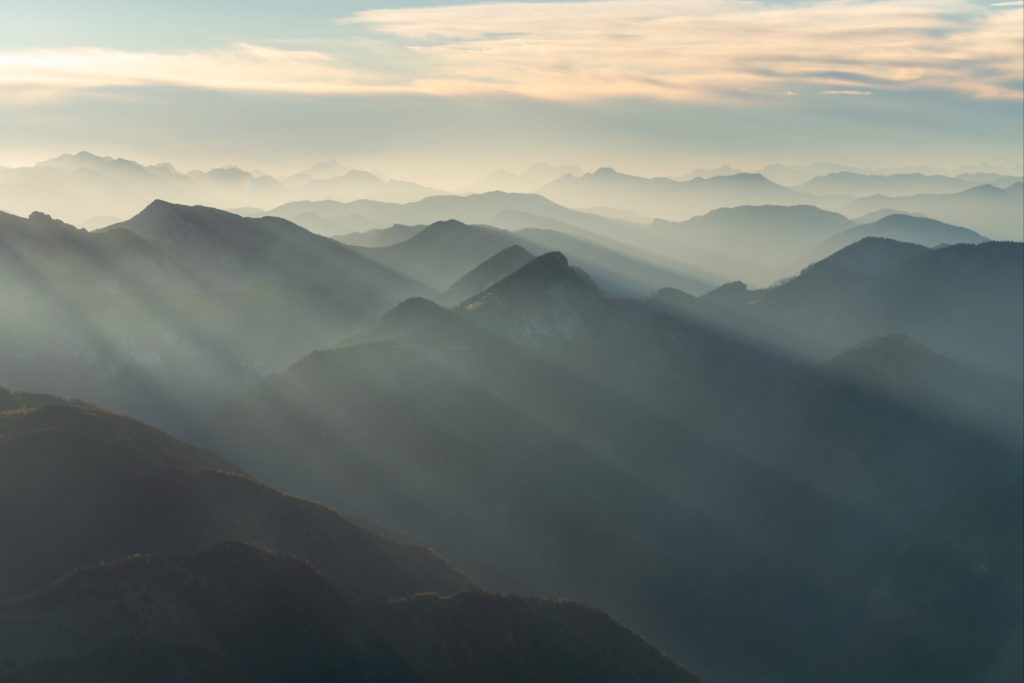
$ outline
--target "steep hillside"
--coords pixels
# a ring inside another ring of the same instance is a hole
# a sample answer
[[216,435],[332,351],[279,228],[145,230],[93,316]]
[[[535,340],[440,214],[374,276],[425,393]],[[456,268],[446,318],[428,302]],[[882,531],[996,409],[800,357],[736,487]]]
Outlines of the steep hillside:
[[788,331],[829,356],[872,337],[902,331],[942,355],[1019,381],[1022,370],[1024,311],[1024,246],[1018,243],[990,242],[974,245],[957,245],[935,249],[868,237],[805,269],[799,276],[769,289],[737,292],[734,288],[708,294],[707,300],[731,305],[735,310]]
[[250,219],[203,207],[185,207],[156,202],[132,220],[91,234],[37,213],[26,219],[0,214],[0,284],[9,295],[0,300],[0,332],[8,342],[0,347],[0,382],[8,385],[96,401],[186,434],[197,420],[259,376],[357,330],[398,301],[421,290],[412,281],[369,260],[341,244],[317,236],[281,219]]
[[312,563],[347,594],[357,597],[405,595],[424,590],[451,592],[470,585],[468,581],[426,549],[394,543],[345,520],[327,508],[286,496],[253,480],[211,452],[194,448],[140,423],[96,408],[38,396],[4,392],[3,410],[0,414],[0,545],[9,550],[0,557],[0,598],[35,590],[80,566],[138,553],[182,553],[212,542],[235,540],[298,556]]
[[[715,326],[653,304],[610,300],[559,253],[540,256],[451,312],[421,299],[401,303],[372,332],[344,347],[311,356],[235,401],[218,419],[225,450],[271,481],[420,536],[493,587],[574,598],[604,608],[707,677],[796,680],[809,651],[843,643],[847,617],[864,602],[902,536],[966,489],[1018,473],[1020,454],[917,406],[908,406],[815,366],[805,365]],[[296,455],[284,461],[274,452],[286,443]]]
[[80,570],[36,595],[0,606],[0,657],[5,662],[0,681],[113,681],[248,681],[326,681],[429,683],[469,681],[562,681],[567,680],[696,683],[696,678],[604,615],[574,604],[467,593],[444,599],[423,595],[396,602],[355,603],[306,563],[292,557],[273,554],[230,541],[188,555],[162,558],[139,556]]
[[449,287],[439,298],[439,302],[448,305],[456,305],[476,294],[483,291],[502,279],[513,273],[532,259],[533,255],[521,246],[515,245],[504,249],[468,272]]

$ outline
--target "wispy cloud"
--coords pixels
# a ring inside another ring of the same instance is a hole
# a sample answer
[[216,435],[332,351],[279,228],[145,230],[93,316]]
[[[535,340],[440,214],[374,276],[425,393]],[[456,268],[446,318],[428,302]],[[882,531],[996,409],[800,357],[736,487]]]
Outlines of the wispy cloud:
[[951,91],[971,97],[1009,99],[1021,98],[1024,9],[1019,1],[988,7],[965,0],[833,0],[792,5],[766,4],[756,0],[599,0],[588,2],[518,3],[514,2],[371,10],[338,21],[358,36],[332,48],[319,43],[316,50],[238,44],[215,50],[180,52],[137,52],[92,48],[71,48],[0,53],[0,97],[32,103],[82,89],[157,85],[249,92],[323,94],[417,93],[441,96],[500,94],[559,100],[641,97],[687,101],[716,101],[799,92],[852,95],[909,89]]
[[842,0],[774,6],[748,0],[604,0],[595,2],[535,4],[508,3],[367,11],[347,20],[403,40],[439,68],[419,85],[434,91],[503,91],[538,97],[569,98],[635,95],[674,99],[705,99],[809,85],[840,92],[868,84],[875,90],[908,88],[950,90],[982,98],[1020,98],[1020,90],[1006,85],[1022,79],[1022,13],[1014,10],[990,10],[965,0]]

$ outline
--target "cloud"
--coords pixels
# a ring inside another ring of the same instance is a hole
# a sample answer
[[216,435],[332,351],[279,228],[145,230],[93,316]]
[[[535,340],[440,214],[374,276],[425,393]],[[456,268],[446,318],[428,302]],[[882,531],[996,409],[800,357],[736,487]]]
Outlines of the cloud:
[[352,36],[331,46],[317,42],[317,49],[288,49],[240,43],[217,50],[174,52],[135,52],[92,47],[0,52],[0,96],[13,102],[38,103],[69,92],[110,87],[169,86],[231,91],[314,95],[408,93],[447,96],[498,94],[567,101],[636,97],[695,102],[742,101],[792,92],[844,94],[915,90],[950,91],[973,98],[1021,99],[1024,9],[1017,3],[1002,3],[995,9],[966,0],[836,0],[788,5],[767,4],[758,0],[596,0],[587,2],[518,3],[514,2],[368,10],[339,21]]
[[215,90],[311,95],[390,92],[394,88],[384,83],[369,81],[370,76],[360,71],[343,67],[331,56],[322,52],[287,50],[242,43],[218,50],[167,53],[126,51],[97,48],[69,48],[0,53],[0,92],[6,92],[9,100],[31,103],[49,100],[71,91],[116,87],[149,86],[171,86]]
[[1021,90],[1007,85],[1022,80],[1023,12],[991,10],[965,0],[839,0],[778,6],[746,0],[604,0],[595,2],[534,4],[508,3],[365,11],[346,21],[403,40],[437,68],[420,86],[433,91],[494,91],[557,99],[641,96],[683,100],[719,99],[808,85],[838,91],[869,84],[876,90],[924,89],[949,90],[982,98],[1019,98]]
[[825,90],[820,92],[825,95],[854,96],[870,96],[873,94],[871,91],[853,90],[846,89],[848,90]]

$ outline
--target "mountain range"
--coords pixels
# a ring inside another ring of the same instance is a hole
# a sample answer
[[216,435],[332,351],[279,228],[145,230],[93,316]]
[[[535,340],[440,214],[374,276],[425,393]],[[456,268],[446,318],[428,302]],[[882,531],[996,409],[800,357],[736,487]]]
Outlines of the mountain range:
[[146,165],[126,159],[99,156],[88,152],[67,154],[26,167],[0,169],[0,206],[13,213],[24,214],[41,210],[86,227],[102,227],[138,213],[155,198],[177,203],[203,204],[226,208],[239,206],[270,205],[296,200],[330,198],[345,200],[361,198],[407,202],[439,193],[435,190],[413,183],[382,179],[370,173],[325,165],[282,179],[233,167],[183,172],[168,164]]
[[927,217],[974,230],[993,239],[1021,241],[1024,237],[1024,182],[1019,181],[1006,187],[998,187],[991,185],[981,185],[959,192],[947,194],[919,194],[902,197],[875,195],[856,200],[842,209],[848,215],[857,216],[882,209],[888,209],[906,213],[917,213]]
[[623,174],[606,167],[582,176],[566,175],[540,188],[538,193],[567,206],[584,209],[594,206],[611,206],[641,214],[671,220],[683,220],[718,208],[748,204],[796,204],[807,203],[808,195],[776,184],[759,174],[742,173],[681,181],[664,178],[647,178]]
[[97,232],[86,232],[37,213],[26,219],[0,214],[1,278],[7,295],[0,303],[0,328],[8,341],[0,350],[0,380],[22,388],[72,395],[100,402],[163,426],[184,429],[194,417],[204,415],[262,374],[334,341],[375,319],[397,301],[423,290],[410,279],[383,267],[335,241],[317,236],[281,219],[248,219],[215,209],[175,205],[157,201],[131,220]]
[[3,472],[0,542],[19,551],[0,558],[0,681],[166,680],[168,675],[191,680],[319,680],[344,674],[357,680],[468,681],[493,670],[497,680],[560,680],[561,675],[599,680],[696,681],[690,674],[603,614],[571,603],[514,598],[478,592],[473,583],[425,548],[392,541],[321,506],[287,496],[256,481],[212,453],[189,446],[144,425],[85,404],[0,389],[0,466]]
[[[777,680],[817,680],[808,650],[830,652],[842,644],[846,617],[863,610],[897,546],[928,516],[971,488],[1016,475],[1021,462],[1011,446],[827,369],[792,359],[718,328],[647,303],[612,300],[561,254],[548,252],[449,311],[420,298],[400,303],[374,330],[332,350],[316,353],[252,389],[217,418],[211,439],[223,450],[270,482],[421,536],[490,586],[541,595],[565,595],[606,609],[709,679],[758,675]],[[757,626],[768,615],[784,614],[770,636]],[[286,443],[296,455],[285,462],[273,456]]]
[[79,153],[0,173],[0,201],[14,209],[45,197],[58,217],[83,216],[78,227],[41,212],[0,214],[0,384],[0,429],[0,681],[576,681],[946,682],[1018,680],[1023,664],[1024,250],[1019,231],[1021,183],[1000,173],[866,172],[841,166],[767,167],[764,175],[719,168],[678,180],[537,164],[522,174],[497,173],[457,196],[326,162],[280,178],[230,167],[199,173]]
[[878,335],[901,331],[939,354],[1005,377],[1020,378],[1024,302],[1022,298],[1022,247],[1021,243],[991,242],[934,248],[877,238],[866,238],[805,269],[798,276],[768,289],[750,290],[740,283],[732,283],[706,295],[705,299],[783,329],[825,355],[835,354]]

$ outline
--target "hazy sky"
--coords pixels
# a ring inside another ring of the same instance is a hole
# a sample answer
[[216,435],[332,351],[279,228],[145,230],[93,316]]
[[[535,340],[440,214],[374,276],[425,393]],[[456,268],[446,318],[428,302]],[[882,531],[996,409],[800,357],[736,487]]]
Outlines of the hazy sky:
[[1019,166],[1024,145],[1024,3],[965,0],[831,0],[815,2],[728,0],[614,0],[559,2],[293,0],[287,3],[181,0],[174,2],[0,0],[0,165],[16,165],[79,149],[189,167],[234,163],[279,172],[327,158],[417,179],[469,177],[497,167],[521,168],[534,161],[614,166],[633,172],[679,174],[703,165],[757,166],[776,160],[797,163],[824,160],[872,166]]

